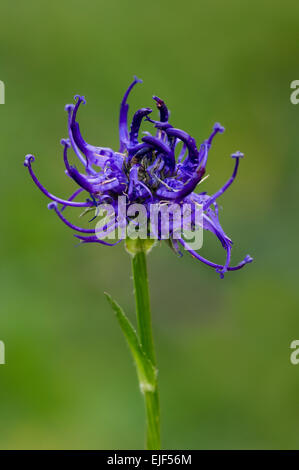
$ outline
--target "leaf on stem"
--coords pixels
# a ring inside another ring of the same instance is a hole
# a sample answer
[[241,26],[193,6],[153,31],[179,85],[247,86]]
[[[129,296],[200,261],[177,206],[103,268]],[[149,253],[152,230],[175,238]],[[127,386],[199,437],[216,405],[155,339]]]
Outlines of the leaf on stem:
[[105,292],[105,295],[114,312],[131,351],[136,365],[140,388],[142,393],[149,392],[154,392],[156,387],[156,377],[157,373],[155,368],[143,349],[136,332],[133,326],[125,314],[123,310],[112,298],[109,294]]

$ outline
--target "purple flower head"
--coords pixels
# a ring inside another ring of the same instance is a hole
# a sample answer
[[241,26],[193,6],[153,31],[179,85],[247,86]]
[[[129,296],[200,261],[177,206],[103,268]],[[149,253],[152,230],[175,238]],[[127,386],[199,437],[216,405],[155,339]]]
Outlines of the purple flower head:
[[[211,267],[223,277],[225,272],[237,270],[253,260],[248,254],[237,266],[230,266],[232,242],[222,229],[219,220],[217,200],[228,188],[236,177],[240,159],[244,156],[240,151],[231,155],[235,161],[233,173],[227,182],[214,194],[210,196],[205,192],[195,192],[196,188],[204,179],[209,151],[216,134],[224,132],[224,128],[217,122],[214,126],[211,134],[199,147],[194,138],[184,131],[174,127],[169,122],[169,111],[164,101],[157,96],[153,96],[159,115],[158,121],[151,119],[152,108],[142,108],[135,112],[128,130],[128,96],[134,86],[142,81],[135,77],[125,94],[121,103],[119,119],[119,137],[120,143],[118,152],[106,147],[99,147],[88,144],[82,136],[77,116],[80,105],[86,103],[84,96],[75,95],[75,104],[69,104],[65,108],[68,114],[68,130],[69,138],[61,141],[66,174],[77,184],[78,188],[68,199],[62,199],[51,194],[40,182],[33,171],[32,164],[36,158],[32,155],[27,155],[24,163],[36,185],[52,202],[48,205],[68,227],[79,233],[75,235],[82,243],[99,243],[112,246],[117,243],[109,243],[97,237],[97,228],[81,228],[68,221],[62,212],[69,206],[85,208],[86,211],[93,209],[97,211],[102,204],[109,204],[117,210],[119,196],[125,197],[125,205],[128,207],[135,203],[141,204],[146,208],[146,213],[150,214],[151,206],[159,204],[168,205],[177,204],[181,207],[185,203],[190,204],[191,211],[201,204],[203,210],[203,229],[210,231],[218,238],[226,252],[226,260],[224,264],[216,264],[204,258],[191,248],[183,237],[178,239],[172,237],[173,224],[170,230],[170,243],[178,254],[180,245],[196,258]],[[79,161],[80,169],[69,162],[68,152],[71,147]],[[146,121],[152,130],[140,138],[140,128],[142,121]],[[76,202],[77,196],[82,193],[86,194],[85,202]],[[160,227],[158,225],[156,236],[161,239]],[[109,221],[105,227],[109,232]],[[132,219],[128,218],[125,221],[125,225]],[[180,145],[181,149],[176,158]]]

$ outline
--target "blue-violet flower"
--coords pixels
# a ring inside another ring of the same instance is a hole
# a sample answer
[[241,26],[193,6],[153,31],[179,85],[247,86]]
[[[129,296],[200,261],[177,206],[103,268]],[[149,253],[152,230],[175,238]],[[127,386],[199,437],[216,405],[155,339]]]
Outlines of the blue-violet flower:
[[[215,234],[226,251],[226,260],[224,264],[217,264],[204,258],[191,248],[183,238],[171,240],[172,247],[180,254],[179,245],[190,252],[194,257],[213,268],[223,277],[226,271],[236,271],[251,262],[252,258],[248,254],[237,266],[230,266],[232,241],[225,233],[220,224],[217,200],[228,188],[236,177],[240,159],[244,155],[238,151],[231,155],[235,162],[233,173],[227,182],[214,194],[210,196],[205,192],[194,192],[199,183],[203,182],[210,147],[216,134],[224,132],[224,128],[217,122],[214,126],[211,135],[198,147],[194,138],[184,131],[174,127],[169,122],[169,111],[164,101],[156,96],[152,96],[159,111],[159,120],[155,121],[148,116],[153,112],[151,108],[141,108],[134,114],[129,132],[127,123],[128,109],[127,99],[132,89],[140,80],[135,78],[127,90],[121,103],[119,121],[119,134],[120,146],[118,152],[108,148],[90,145],[83,139],[77,119],[77,114],[81,103],[86,104],[83,96],[75,95],[75,104],[70,104],[65,107],[68,114],[68,128],[69,138],[61,141],[64,148],[63,156],[67,175],[75,181],[79,187],[68,199],[64,200],[53,195],[41,184],[32,169],[32,164],[35,159],[34,155],[27,155],[24,162],[34,182],[45,195],[52,200],[48,207],[55,210],[60,219],[68,226],[80,234],[74,235],[84,243],[99,243],[107,245],[115,245],[99,238],[95,228],[86,229],[77,226],[68,221],[62,213],[67,206],[89,209],[97,208],[104,203],[109,203],[117,210],[117,203],[119,196],[125,197],[126,204],[138,203],[144,205],[149,215],[151,205],[159,203],[179,204],[202,205],[203,211],[203,228]],[[68,162],[68,148],[71,147],[84,168],[84,173]],[[139,141],[139,130],[143,120],[147,121],[154,129],[153,135],[147,131]],[[89,193],[84,202],[74,201],[81,192]],[[176,159],[175,152],[181,142],[181,151]],[[58,204],[63,205],[59,210]]]

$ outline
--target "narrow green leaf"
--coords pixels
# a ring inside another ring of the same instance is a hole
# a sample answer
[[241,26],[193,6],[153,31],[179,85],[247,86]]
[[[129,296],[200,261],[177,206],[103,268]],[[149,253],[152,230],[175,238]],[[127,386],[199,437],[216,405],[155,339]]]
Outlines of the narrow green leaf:
[[141,345],[134,328],[122,309],[112,298],[108,293],[104,293],[115,314],[128,344],[136,364],[137,372],[142,393],[155,391],[156,386],[156,370],[152,363],[145,353]]

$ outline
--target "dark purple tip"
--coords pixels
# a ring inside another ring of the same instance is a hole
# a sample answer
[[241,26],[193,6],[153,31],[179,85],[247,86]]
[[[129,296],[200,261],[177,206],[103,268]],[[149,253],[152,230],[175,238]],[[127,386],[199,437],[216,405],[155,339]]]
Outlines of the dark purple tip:
[[61,145],[65,146],[69,148],[71,146],[70,139],[66,138],[67,139],[61,139],[61,142],[60,140]]
[[24,165],[25,167],[29,167],[31,164],[31,163],[35,161],[35,159],[34,155],[30,154],[28,154],[28,156],[27,154],[25,158]]
[[143,83],[143,80],[138,78],[137,76],[134,76],[134,81],[138,83]]
[[56,209],[57,207],[57,203],[53,201],[49,203],[47,207],[48,207],[49,210]]
[[77,102],[78,99],[78,101],[84,103],[82,104],[86,104],[86,100],[84,96],[79,95],[75,95],[74,98]]
[[152,98],[156,101],[158,107],[160,107],[164,105],[164,101],[158,97],[154,95]]
[[215,123],[213,128],[215,132],[216,131],[220,133],[222,133],[226,130],[225,129],[221,124],[217,122],[218,123]]
[[238,151],[235,152],[235,153],[230,156],[233,158],[243,158],[244,156],[244,154],[242,152]]
[[65,111],[69,112],[73,110],[74,109],[74,105],[72,104],[66,104],[64,110],[65,108]]
[[223,280],[225,272],[228,272],[224,269],[219,269],[219,268],[215,270],[219,275],[221,280],[222,278]]

